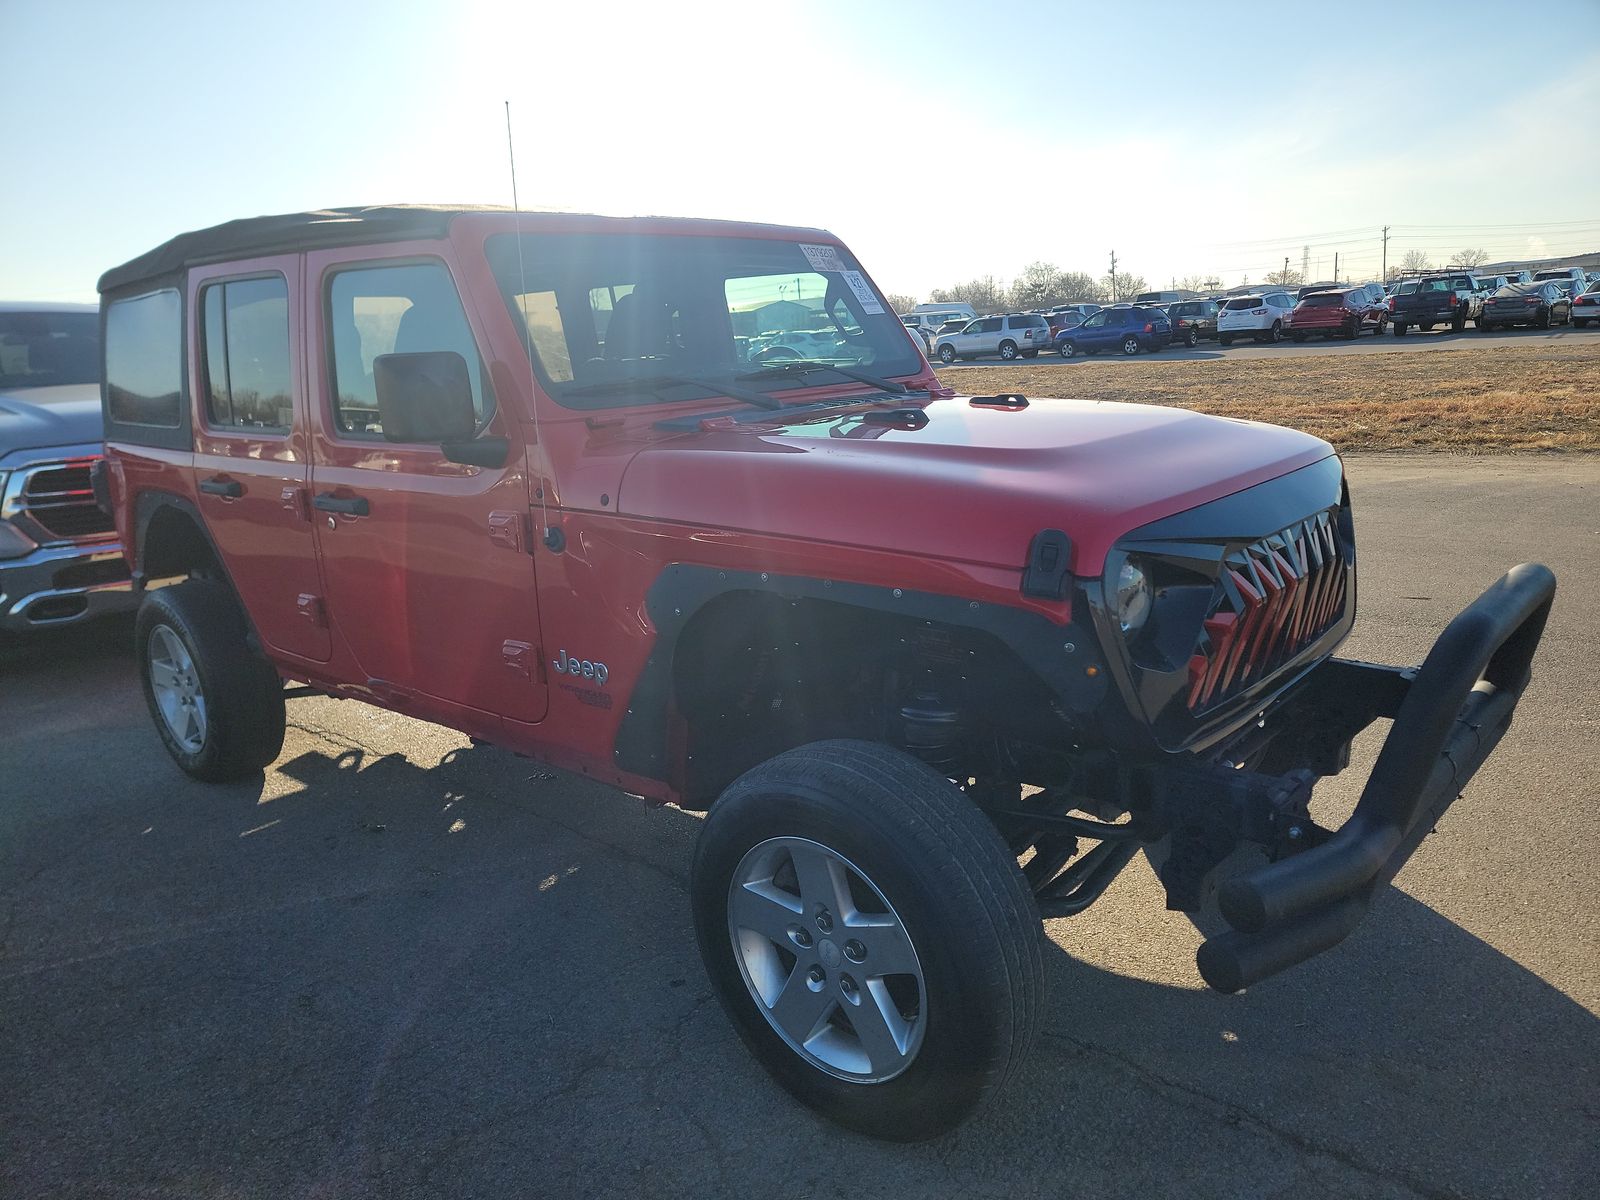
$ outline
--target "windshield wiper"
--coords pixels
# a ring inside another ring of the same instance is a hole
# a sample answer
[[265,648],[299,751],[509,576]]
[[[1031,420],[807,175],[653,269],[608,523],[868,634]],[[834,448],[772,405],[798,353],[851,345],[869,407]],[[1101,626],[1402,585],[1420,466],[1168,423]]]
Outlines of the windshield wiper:
[[893,394],[906,394],[909,390],[905,385],[852,369],[817,360],[789,360],[736,376],[744,381],[780,377],[786,375],[803,375],[822,370],[826,370]]
[[641,390],[659,394],[662,389],[677,386],[696,387],[771,411],[781,408],[782,402],[765,393],[740,387],[727,381],[670,373],[661,373],[626,377],[565,388],[562,393],[569,396],[584,396],[631,390]]

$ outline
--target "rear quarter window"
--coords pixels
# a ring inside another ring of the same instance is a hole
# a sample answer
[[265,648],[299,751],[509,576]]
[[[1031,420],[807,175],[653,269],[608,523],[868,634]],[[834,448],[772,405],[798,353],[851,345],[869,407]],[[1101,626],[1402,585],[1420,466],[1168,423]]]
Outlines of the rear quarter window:
[[111,302],[107,307],[105,322],[105,379],[107,415],[116,424],[177,430],[182,422],[182,366],[183,350],[182,301],[176,289],[165,289]]

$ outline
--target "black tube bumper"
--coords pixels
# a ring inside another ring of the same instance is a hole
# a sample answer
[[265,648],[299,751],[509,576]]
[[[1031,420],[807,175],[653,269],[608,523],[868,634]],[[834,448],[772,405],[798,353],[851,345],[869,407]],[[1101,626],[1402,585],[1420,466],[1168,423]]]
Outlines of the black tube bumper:
[[1450,622],[1417,672],[1401,675],[1391,668],[1335,660],[1340,687],[1367,687],[1370,696],[1386,698],[1377,714],[1395,720],[1352,817],[1324,843],[1222,884],[1218,905],[1231,929],[1203,943],[1196,956],[1201,975],[1211,987],[1231,994],[1338,944],[1360,923],[1375,892],[1392,879],[1500,741],[1530,678],[1530,666],[1555,595],[1555,575],[1543,565],[1525,564],[1511,570]]

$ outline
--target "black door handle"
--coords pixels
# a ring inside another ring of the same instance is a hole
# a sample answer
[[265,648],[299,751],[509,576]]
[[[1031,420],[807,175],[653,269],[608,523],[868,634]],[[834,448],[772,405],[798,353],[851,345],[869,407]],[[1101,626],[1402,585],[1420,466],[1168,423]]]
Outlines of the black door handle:
[[237,481],[224,479],[220,477],[215,477],[200,481],[199,488],[204,493],[231,498],[240,498],[243,494],[243,486]]
[[320,493],[313,498],[313,507],[322,511],[360,516],[367,516],[370,512],[370,502],[364,497],[339,498],[332,493]]

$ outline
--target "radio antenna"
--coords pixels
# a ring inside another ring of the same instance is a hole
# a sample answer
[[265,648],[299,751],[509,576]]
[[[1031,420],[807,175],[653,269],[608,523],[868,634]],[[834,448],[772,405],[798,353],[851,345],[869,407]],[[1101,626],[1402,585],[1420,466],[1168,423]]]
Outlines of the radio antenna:
[[[543,476],[548,476],[548,484],[554,485],[554,464],[540,430],[536,379],[534,367],[531,328],[528,321],[526,273],[515,168],[510,102],[506,99],[505,107],[508,150],[514,215],[517,219],[515,234],[519,274],[518,304],[523,322],[522,332],[528,368],[529,397],[532,408],[535,441],[539,444]],[[542,476],[537,487],[537,496],[540,502],[540,540],[553,551],[559,551],[564,543],[564,534],[550,526],[548,515],[548,489]]]

